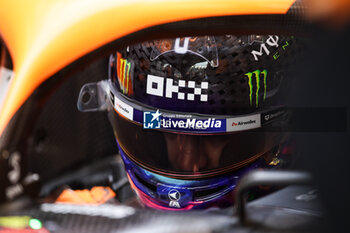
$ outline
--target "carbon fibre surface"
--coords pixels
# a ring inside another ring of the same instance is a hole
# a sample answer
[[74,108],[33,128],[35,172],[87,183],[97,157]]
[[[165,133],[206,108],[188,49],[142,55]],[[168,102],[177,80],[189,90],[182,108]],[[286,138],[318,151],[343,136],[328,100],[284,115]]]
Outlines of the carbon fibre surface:
[[[147,232],[154,233],[159,232],[184,233],[233,232],[243,233],[254,232],[258,233],[285,232],[320,232],[324,224],[320,224],[322,219],[317,202],[317,195],[312,198],[307,199],[307,205],[305,205],[306,199],[300,200],[300,195],[310,192],[310,187],[289,187],[285,189],[266,197],[253,202],[248,205],[248,210],[249,220],[246,226],[241,225],[237,216],[232,215],[232,209],[195,212],[171,212],[157,211],[146,209],[135,209],[131,207],[121,205],[89,206],[81,206],[49,204],[48,203],[34,206],[34,207],[8,212],[4,215],[21,216],[28,216],[39,219],[43,222],[43,226],[52,233],[71,232],[82,232],[86,233],[95,232],[103,233],[116,232],[134,233],[138,232],[143,233]],[[0,217],[5,214],[0,212]]]

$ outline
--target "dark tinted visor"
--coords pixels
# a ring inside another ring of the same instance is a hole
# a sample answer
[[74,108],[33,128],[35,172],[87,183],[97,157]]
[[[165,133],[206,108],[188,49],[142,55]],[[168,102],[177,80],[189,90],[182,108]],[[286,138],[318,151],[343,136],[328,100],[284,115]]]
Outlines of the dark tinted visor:
[[110,117],[114,126],[116,137],[122,149],[130,159],[139,165],[147,169],[156,173],[172,177],[183,178],[191,178],[198,177],[202,178],[225,173],[238,169],[256,160],[260,157],[267,154],[281,142],[281,133],[277,132],[264,132],[264,128],[238,132],[221,134],[203,135],[172,132],[151,129],[144,129],[141,124],[132,122],[114,111],[110,111]]

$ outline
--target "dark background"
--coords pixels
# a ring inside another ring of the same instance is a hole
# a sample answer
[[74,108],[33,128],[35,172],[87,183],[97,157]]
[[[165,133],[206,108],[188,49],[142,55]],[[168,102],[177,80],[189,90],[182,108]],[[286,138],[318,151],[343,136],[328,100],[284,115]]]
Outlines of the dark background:
[[[294,133],[299,153],[299,168],[308,170],[313,173],[315,181],[320,191],[320,196],[327,211],[327,217],[330,221],[330,232],[349,232],[350,226],[350,222],[348,218],[350,207],[349,166],[350,162],[349,155],[350,138],[348,129],[349,123],[350,79],[350,61],[349,57],[350,49],[350,26],[339,30],[320,27],[314,27],[309,45],[310,50],[300,60],[299,65],[295,70],[297,78],[294,87],[290,96],[290,106],[310,108],[318,107],[323,108],[338,107],[346,110],[346,128],[344,131],[304,132]],[[320,124],[337,124],[338,116],[334,115],[329,121],[320,122]],[[318,114],[313,115],[315,121],[324,116]],[[301,125],[303,119],[299,119]]]
[[77,108],[77,102],[80,89],[85,83],[96,82],[108,78],[108,57],[97,60],[92,64],[75,72],[71,78],[67,79],[51,97],[47,100],[39,117],[34,127],[33,135],[29,140],[31,146],[28,147],[29,162],[29,166],[32,172],[40,174],[41,180],[43,183],[67,172],[71,172],[87,164],[94,163],[104,158],[118,153],[112,129],[108,120],[106,112],[79,112]]

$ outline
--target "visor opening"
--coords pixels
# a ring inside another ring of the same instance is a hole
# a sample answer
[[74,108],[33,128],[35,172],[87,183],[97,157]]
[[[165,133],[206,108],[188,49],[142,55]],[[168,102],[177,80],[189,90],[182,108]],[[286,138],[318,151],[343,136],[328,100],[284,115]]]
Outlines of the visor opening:
[[211,198],[211,197],[219,192],[220,192],[226,189],[227,187],[227,185],[223,185],[215,188],[203,190],[199,190],[194,192],[194,200],[202,200]]
[[134,175],[138,182],[140,183],[147,188],[153,192],[157,193],[155,192],[157,192],[157,188],[156,186],[149,183],[138,175],[137,173],[134,173]]

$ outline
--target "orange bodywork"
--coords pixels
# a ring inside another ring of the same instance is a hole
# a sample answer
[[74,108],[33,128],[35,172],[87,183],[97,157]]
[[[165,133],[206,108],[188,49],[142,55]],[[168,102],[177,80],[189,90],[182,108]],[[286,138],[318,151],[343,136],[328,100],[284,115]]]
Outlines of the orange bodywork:
[[59,196],[56,200],[55,202],[58,203],[74,204],[78,204],[82,205],[83,204],[98,205],[106,203],[108,201],[116,196],[116,194],[108,187],[103,187],[98,186],[94,187],[90,190],[86,189],[82,190],[77,190],[65,189]]
[[0,0],[0,33],[9,50],[13,60],[14,68],[14,75],[6,97],[0,109],[0,136],[14,114],[39,85],[55,73],[82,56],[110,42],[134,32],[156,25],[190,19],[215,16],[261,14],[285,14],[295,0],[29,0]]

